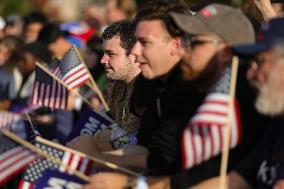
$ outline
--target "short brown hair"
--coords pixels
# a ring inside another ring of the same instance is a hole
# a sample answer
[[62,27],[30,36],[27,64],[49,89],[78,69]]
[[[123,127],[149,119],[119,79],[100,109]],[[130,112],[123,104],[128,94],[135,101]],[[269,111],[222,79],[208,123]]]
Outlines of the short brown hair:
[[123,21],[119,21],[115,22],[109,26],[105,29],[102,35],[102,39],[105,40],[109,40],[115,37],[119,37],[121,42],[120,44],[123,49],[125,49],[126,53],[126,55],[129,55],[136,41],[134,33],[135,33],[135,25],[133,20],[121,20]]
[[136,16],[136,21],[137,23],[141,21],[150,20],[161,20],[168,32],[172,37],[182,36],[184,34],[176,25],[172,19],[169,13],[172,12],[180,13],[185,14],[190,14],[190,11],[187,5],[181,1],[175,1],[157,0],[153,0],[145,3],[138,12]]

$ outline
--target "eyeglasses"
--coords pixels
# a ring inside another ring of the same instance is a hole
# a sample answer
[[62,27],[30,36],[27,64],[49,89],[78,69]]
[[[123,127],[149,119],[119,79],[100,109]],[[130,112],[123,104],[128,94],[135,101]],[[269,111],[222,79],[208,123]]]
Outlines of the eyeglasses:
[[223,42],[216,39],[210,40],[199,40],[195,38],[191,38],[190,42],[190,46],[193,48],[196,46],[202,45],[208,43],[212,43],[214,45],[218,45],[222,43]]
[[259,67],[257,62],[255,61],[250,61],[249,64],[249,68],[254,69],[252,70],[257,70],[258,68]]
[[196,38],[192,37],[185,36],[182,40],[183,40],[183,43],[185,47],[194,48],[197,46],[202,45],[208,43],[212,43],[214,45],[218,45],[222,43],[223,43],[223,41],[215,39],[209,40],[200,40]]
[[268,63],[268,64],[272,62],[272,59],[268,57],[256,57],[252,59],[249,63],[249,67],[254,70],[256,70],[260,68],[265,64]]

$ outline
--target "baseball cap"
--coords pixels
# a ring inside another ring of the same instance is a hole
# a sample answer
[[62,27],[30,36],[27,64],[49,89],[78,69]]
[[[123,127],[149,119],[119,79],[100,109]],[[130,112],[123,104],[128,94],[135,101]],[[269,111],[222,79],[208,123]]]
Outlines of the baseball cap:
[[262,24],[261,29],[257,36],[256,42],[252,44],[240,45],[234,46],[234,50],[236,54],[246,56],[250,56],[259,53],[259,52],[271,49],[274,45],[280,42],[284,42],[284,17],[279,17],[277,18],[271,19],[269,22]]
[[238,9],[222,4],[213,3],[206,6],[199,11],[194,15],[186,15],[178,13],[169,13],[179,28],[185,32],[192,35],[213,34],[217,35],[227,43],[231,45],[241,44],[246,43],[250,43],[254,42],[255,37],[253,27],[247,17]]

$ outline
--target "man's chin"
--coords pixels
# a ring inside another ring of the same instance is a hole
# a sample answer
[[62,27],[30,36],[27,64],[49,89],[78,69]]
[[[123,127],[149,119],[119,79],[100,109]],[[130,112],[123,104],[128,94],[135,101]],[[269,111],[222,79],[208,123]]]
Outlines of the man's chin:
[[141,71],[142,74],[144,78],[149,79],[150,80],[155,78],[152,76],[147,72],[145,72]]
[[261,113],[265,115],[274,116],[278,116],[283,114],[284,110],[284,102],[283,93],[281,93],[281,91],[272,90],[274,89],[268,87],[264,88],[261,88],[261,90],[256,100],[255,105],[256,109]]
[[106,77],[111,80],[114,80],[114,75],[107,72],[106,73]]
[[151,69],[149,69],[147,64],[144,64],[140,65],[141,72],[144,78],[149,79],[153,79],[154,78],[153,75],[153,73],[152,75],[150,70]]

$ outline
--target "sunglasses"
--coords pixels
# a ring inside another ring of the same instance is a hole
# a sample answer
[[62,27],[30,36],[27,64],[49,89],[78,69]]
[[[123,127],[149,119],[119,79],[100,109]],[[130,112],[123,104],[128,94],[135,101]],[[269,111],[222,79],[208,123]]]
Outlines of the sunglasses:
[[185,47],[194,48],[197,46],[203,45],[207,43],[210,43],[214,45],[218,45],[222,43],[223,43],[223,41],[215,39],[209,40],[200,40],[196,38],[187,36],[186,36],[182,38],[183,43]]

